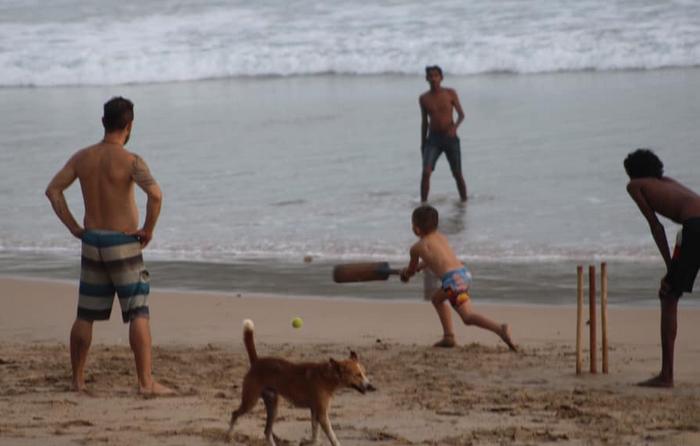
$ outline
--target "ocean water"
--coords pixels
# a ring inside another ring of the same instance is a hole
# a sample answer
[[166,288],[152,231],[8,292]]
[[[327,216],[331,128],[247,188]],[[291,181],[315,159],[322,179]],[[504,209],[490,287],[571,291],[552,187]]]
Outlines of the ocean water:
[[271,0],[222,0],[202,2],[195,0],[123,0],[119,2],[87,2],[80,0],[3,0],[0,5],[0,86],[35,85],[79,85],[196,80],[236,76],[338,74],[419,74],[426,63],[441,63],[451,75],[498,72],[527,73],[699,66],[700,60],[700,3],[694,0],[657,1],[653,0],[527,0],[523,1],[457,0],[387,0],[372,2],[357,0],[291,0],[282,2]]
[[[622,159],[636,147],[651,147],[662,157],[669,175],[700,191],[699,161],[700,13],[698,2],[468,2],[376,2],[206,2],[122,2],[117,5],[64,1],[50,4],[6,1],[0,4],[0,133],[0,273],[75,278],[78,245],[57,220],[43,194],[47,182],[75,150],[101,139],[101,106],[110,96],[125,95],[136,103],[136,122],[128,148],[146,158],[165,193],[163,213],[147,255],[158,286],[325,295],[352,295],[397,298],[420,295],[420,285],[374,284],[340,287],[329,282],[331,264],[346,261],[385,260],[401,265],[414,238],[410,226],[410,211],[418,205],[420,172],[418,95],[427,88],[421,72],[425,64],[441,63],[446,71],[445,85],[456,88],[468,118],[460,128],[463,165],[469,191],[468,205],[461,205],[445,159],[438,160],[429,200],[441,213],[440,227],[473,270],[486,300],[547,303],[566,302],[571,291],[575,264],[607,261],[611,268],[611,299],[621,303],[654,301],[661,261],[644,220],[626,193]],[[75,184],[66,194],[75,215],[83,215],[79,189]],[[677,226],[665,221],[670,240]]]

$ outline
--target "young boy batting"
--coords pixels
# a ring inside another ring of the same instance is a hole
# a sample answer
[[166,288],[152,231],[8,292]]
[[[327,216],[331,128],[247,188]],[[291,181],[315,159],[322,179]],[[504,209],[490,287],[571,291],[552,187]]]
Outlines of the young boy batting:
[[412,215],[412,223],[413,231],[420,239],[410,248],[410,262],[401,272],[401,280],[406,283],[416,272],[425,268],[429,269],[442,280],[442,288],[437,290],[433,295],[431,299],[437,313],[443,329],[443,338],[434,345],[438,347],[454,347],[456,343],[450,312],[447,306],[447,300],[460,316],[465,325],[474,325],[491,331],[498,335],[508,346],[513,351],[518,351],[511,339],[509,326],[505,324],[500,324],[476,312],[472,308],[469,292],[472,277],[469,271],[457,258],[444,235],[438,231],[438,211],[430,205],[424,205],[415,209]]

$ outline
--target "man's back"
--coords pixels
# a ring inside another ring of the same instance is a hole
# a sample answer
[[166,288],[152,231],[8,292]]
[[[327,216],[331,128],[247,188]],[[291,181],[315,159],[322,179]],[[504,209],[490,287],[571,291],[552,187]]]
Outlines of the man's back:
[[641,193],[646,201],[653,211],[679,224],[691,218],[700,217],[700,196],[682,184],[668,177],[655,178],[651,177],[632,179],[628,185],[628,191]]
[[139,216],[134,197],[134,184],[133,173],[136,156],[125,150],[122,145],[102,142],[93,146],[88,147],[76,153],[72,160],[77,178],[79,179],[83,195],[85,210],[84,225],[86,229],[99,229],[119,231],[129,233],[138,230]]

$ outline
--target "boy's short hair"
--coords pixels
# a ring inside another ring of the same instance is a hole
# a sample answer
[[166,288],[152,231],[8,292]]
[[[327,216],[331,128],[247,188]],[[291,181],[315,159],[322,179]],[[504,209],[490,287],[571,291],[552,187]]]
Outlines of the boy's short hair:
[[429,65],[425,67],[425,72],[426,78],[430,73],[430,71],[437,71],[442,79],[444,77],[443,74],[441,67],[437,65]]
[[104,112],[102,122],[104,127],[107,132],[122,130],[127,127],[128,124],[132,122],[134,117],[133,104],[130,100],[122,97],[113,97],[104,104]]
[[624,166],[627,173],[631,179],[652,177],[655,178],[661,178],[663,175],[663,163],[653,151],[644,148],[640,148],[628,154],[624,161]]
[[412,223],[424,234],[429,234],[436,230],[438,226],[438,211],[433,207],[429,205],[423,205],[414,209],[412,216]]

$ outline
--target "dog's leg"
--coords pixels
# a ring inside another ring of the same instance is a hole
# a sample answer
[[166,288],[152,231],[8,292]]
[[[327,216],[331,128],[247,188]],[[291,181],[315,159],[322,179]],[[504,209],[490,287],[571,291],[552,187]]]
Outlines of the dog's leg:
[[300,443],[304,446],[314,445],[318,444],[318,428],[319,424],[317,416],[317,411],[316,413],[312,408],[311,413],[311,422],[312,432],[310,440],[304,440]]
[[341,446],[333,430],[327,413],[322,414],[324,415],[320,415],[319,421],[323,429],[329,440],[333,446]]
[[232,412],[229,429],[227,435],[228,440],[231,441],[233,437],[233,431],[235,423],[238,417],[250,411],[254,407],[261,395],[262,390],[258,384],[250,381],[247,377],[244,380],[242,388],[242,395],[241,402],[238,408]]
[[265,404],[266,412],[267,416],[265,428],[265,436],[269,446],[275,446],[276,437],[273,432],[273,425],[276,418],[278,405],[278,394],[274,391],[270,390],[266,390],[262,392],[262,397]]

